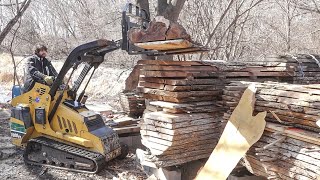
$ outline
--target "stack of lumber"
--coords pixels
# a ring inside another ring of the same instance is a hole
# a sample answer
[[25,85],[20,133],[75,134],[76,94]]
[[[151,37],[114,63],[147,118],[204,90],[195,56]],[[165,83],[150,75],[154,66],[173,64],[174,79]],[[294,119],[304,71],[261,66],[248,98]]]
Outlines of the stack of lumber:
[[[173,61],[151,60],[142,60],[137,63],[141,66],[141,72],[138,90],[146,100],[146,108],[141,126],[142,143],[150,150],[150,154],[146,161],[152,162],[159,167],[177,165],[194,160],[208,157],[220,136],[228,118],[224,120],[221,118],[227,107],[231,110],[237,105],[237,98],[242,97],[240,92],[231,96],[223,96],[224,88],[234,81],[245,80],[249,80],[257,82],[276,81],[293,83],[302,80],[304,81],[300,83],[310,83],[307,75],[313,75],[306,72],[316,72],[320,70],[315,60],[304,58],[301,62],[287,57],[283,58],[278,57],[276,58],[269,58],[262,62],[241,62],[207,61]],[[299,124],[299,127],[315,128],[311,121],[314,116],[310,115],[305,124]],[[275,111],[282,118],[280,111]],[[227,98],[232,100],[224,102]],[[304,76],[299,75],[302,71]],[[272,119],[269,114],[267,118]],[[297,118],[291,118],[293,121]]]
[[272,123],[267,123],[266,129],[260,140],[255,144],[252,147],[247,153],[242,163],[250,171],[254,174],[257,175],[275,179],[308,179],[308,180],[320,178],[320,135],[313,132]]
[[[143,72],[140,79],[138,90],[143,93],[146,100],[146,109],[143,120],[141,123],[141,130],[142,142],[150,151],[150,155],[145,156],[145,161],[154,164],[158,167],[164,167],[178,165],[195,160],[209,157],[218,140],[221,133],[221,121],[218,117],[222,108],[217,103],[222,93],[223,82],[218,79],[194,79],[188,74],[193,72],[197,73],[203,70],[211,73],[217,70],[216,67],[208,65],[202,65],[196,62],[158,61],[139,61],[139,64],[143,64],[142,70]],[[190,66],[195,63],[197,66]]]
[[124,136],[128,135],[135,134],[139,133],[140,129],[139,121],[140,123],[141,119],[136,119],[129,117],[125,116],[125,117],[116,118],[106,122],[107,125],[113,128],[113,130],[115,130],[119,136]]
[[159,111],[157,112],[149,112],[144,114],[144,117],[141,123],[141,128],[140,132],[142,137],[142,144],[146,146],[150,151],[150,155],[146,156],[145,161],[155,164],[158,167],[164,167],[182,164],[191,161],[209,157],[220,136],[222,128],[221,119],[211,114],[205,113],[181,114],[173,114]]
[[[257,175],[263,176],[276,179],[315,179],[320,178],[320,128],[317,124],[319,121],[320,105],[319,107],[320,97],[320,89],[319,85],[298,85],[270,82],[268,83],[255,83],[257,87],[255,109],[256,112],[267,111],[267,125],[264,133],[260,140],[251,147],[244,159],[242,163],[246,166],[248,170]],[[225,105],[229,110],[224,116],[224,120],[228,118],[237,104],[237,102],[242,93],[251,82],[234,82],[225,87],[223,98]]]
[[[316,60],[303,56],[295,59],[285,56],[279,56],[277,57],[268,57],[262,60],[264,61],[250,62],[236,62],[214,61],[176,61],[144,60],[138,61],[138,64],[142,66],[142,72],[140,79],[141,86],[148,88],[163,90],[163,93],[157,92],[151,94],[158,95],[158,100],[165,100],[167,91],[197,91],[197,89],[208,90],[206,91],[220,90],[219,85],[239,80],[261,82],[272,81],[305,84],[318,83],[320,80],[320,67]],[[167,94],[167,96],[176,96],[173,94]],[[185,94],[186,96],[191,94]]]
[[128,92],[124,93],[121,93],[120,96],[120,103],[123,111],[129,115],[131,117],[142,117],[143,113],[143,112],[145,109],[145,99],[136,93],[134,92]]
[[[217,68],[213,66],[207,65],[203,65],[199,62],[189,61],[163,61],[159,60],[155,61],[151,60],[142,60],[137,63],[143,65],[141,71],[139,86],[138,90],[143,93],[145,98],[151,100],[157,100],[169,102],[178,103],[199,102],[217,100],[217,98],[221,93],[221,89],[223,86],[222,80],[209,78],[213,74],[217,74]],[[195,79],[194,77],[199,78],[203,77],[207,77],[207,79]]]
[[[258,89],[256,95],[255,111],[258,112],[264,111],[268,111],[268,114],[266,120],[272,122],[277,122],[286,125],[290,125],[294,127],[320,132],[320,128],[318,127],[317,123],[320,119],[319,115],[320,113],[320,86],[315,84],[313,85],[298,85],[282,83],[270,82],[268,83],[255,83]],[[240,81],[242,82],[234,82],[225,87],[224,92],[222,97],[225,105],[229,110],[225,117],[226,120],[232,109],[234,109],[238,102],[243,92],[248,86],[251,82]]]

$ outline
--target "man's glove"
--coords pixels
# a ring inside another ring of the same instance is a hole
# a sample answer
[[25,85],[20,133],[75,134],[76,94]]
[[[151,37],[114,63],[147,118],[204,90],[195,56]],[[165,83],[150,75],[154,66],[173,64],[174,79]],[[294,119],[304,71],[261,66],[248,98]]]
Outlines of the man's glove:
[[54,78],[54,76],[45,76],[44,81],[45,81],[48,86],[49,84],[49,86],[53,84]]

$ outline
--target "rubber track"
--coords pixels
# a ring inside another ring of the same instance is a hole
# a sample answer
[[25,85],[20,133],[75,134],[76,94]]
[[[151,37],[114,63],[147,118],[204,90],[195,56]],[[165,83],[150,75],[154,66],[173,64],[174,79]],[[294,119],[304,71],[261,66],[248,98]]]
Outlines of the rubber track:
[[[38,165],[60,169],[71,171],[87,173],[91,173],[93,174],[99,172],[99,171],[104,165],[106,161],[105,162],[105,158],[106,157],[101,154],[90,151],[80,148],[62,143],[45,137],[41,137],[29,140],[28,145],[32,143],[38,143],[44,146],[45,146],[62,151],[66,153],[75,155],[88,159],[92,160],[95,163],[96,167],[94,171],[90,171],[71,168],[66,167],[62,167],[53,165],[45,164],[40,163],[29,160],[27,154],[29,153],[28,150],[28,146],[25,150],[24,157],[25,162],[28,164],[34,165]],[[55,155],[50,155],[53,156]]]

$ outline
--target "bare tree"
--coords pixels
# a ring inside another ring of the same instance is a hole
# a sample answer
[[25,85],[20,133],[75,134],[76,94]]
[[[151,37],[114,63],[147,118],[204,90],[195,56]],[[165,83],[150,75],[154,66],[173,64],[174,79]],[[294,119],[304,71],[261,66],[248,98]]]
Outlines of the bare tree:
[[31,0],[24,0],[21,4],[16,0],[16,4],[17,10],[15,15],[7,24],[1,32],[0,35],[0,44],[1,44],[7,35],[13,27],[22,16],[26,10],[29,6],[31,2]]
[[215,1],[188,1],[185,10],[182,14],[182,23],[186,28],[191,30],[191,34],[194,39],[210,48],[211,50],[209,54],[202,54],[196,59],[201,59],[205,58],[212,59],[225,59],[230,60],[237,59],[243,55],[247,47],[244,40],[249,33],[250,29],[251,21],[254,15],[255,14],[251,12],[260,5],[264,0],[243,0],[239,1],[235,0],[230,0],[226,1],[220,0]]
[[179,16],[180,13],[184,5],[186,0],[169,0],[171,1],[163,0],[158,0],[157,13],[157,15],[163,16],[167,19],[171,20],[171,21],[175,22],[178,20]]

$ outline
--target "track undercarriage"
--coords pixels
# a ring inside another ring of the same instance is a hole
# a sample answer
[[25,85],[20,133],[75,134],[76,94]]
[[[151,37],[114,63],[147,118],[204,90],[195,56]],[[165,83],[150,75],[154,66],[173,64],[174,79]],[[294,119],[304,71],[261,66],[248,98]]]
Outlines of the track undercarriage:
[[[33,165],[37,165],[71,171],[89,173],[96,173],[102,168],[103,168],[106,162],[106,156],[93,152],[74,146],[69,145],[53,140],[43,137],[31,139],[28,143],[24,153],[24,159],[25,163]],[[115,154],[119,154],[121,148],[119,148],[111,152],[107,156],[111,157]]]

